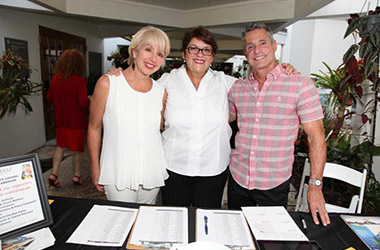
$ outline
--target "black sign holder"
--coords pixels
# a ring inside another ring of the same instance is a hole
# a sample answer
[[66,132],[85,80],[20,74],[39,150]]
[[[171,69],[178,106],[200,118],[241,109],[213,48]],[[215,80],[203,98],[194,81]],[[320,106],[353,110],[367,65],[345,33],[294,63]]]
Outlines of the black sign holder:
[[53,221],[44,184],[38,153],[34,153],[0,160],[0,238],[1,240],[26,234],[50,225],[54,222]]

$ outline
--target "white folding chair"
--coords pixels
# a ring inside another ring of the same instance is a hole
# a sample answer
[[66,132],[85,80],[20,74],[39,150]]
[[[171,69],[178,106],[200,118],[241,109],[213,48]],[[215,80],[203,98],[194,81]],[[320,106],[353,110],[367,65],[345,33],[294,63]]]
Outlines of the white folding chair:
[[[347,208],[326,203],[326,209],[328,212],[351,213],[361,213],[364,196],[365,187],[367,172],[366,168],[361,172],[345,166],[339,164],[331,163],[326,163],[324,168],[323,177],[331,178],[343,181],[347,183],[360,188],[359,195],[354,195],[351,200],[349,208]],[[308,207],[307,196],[308,184],[305,183],[305,177],[310,175],[310,164],[308,158],[305,162],[303,173],[301,179],[299,190],[297,197],[296,207],[295,211],[306,211]]]

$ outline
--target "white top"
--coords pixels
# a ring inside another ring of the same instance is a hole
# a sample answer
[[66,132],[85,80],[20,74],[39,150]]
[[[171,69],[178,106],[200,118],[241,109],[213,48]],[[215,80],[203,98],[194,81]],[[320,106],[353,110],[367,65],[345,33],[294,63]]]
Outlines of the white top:
[[139,92],[131,88],[122,74],[118,76],[108,76],[110,81],[109,93],[103,117],[103,140],[100,164],[101,168],[99,180],[99,184],[104,185],[115,185],[117,189],[122,190],[126,188],[136,190],[140,184],[145,188],[150,189],[157,187],[164,186],[164,180],[168,178],[162,145],[160,130],[162,103],[164,88],[154,81],[151,90],[145,93]]
[[228,122],[229,114],[229,110],[227,94],[232,85],[236,79],[221,72],[209,70],[203,78],[197,92],[186,72],[185,65],[179,69],[175,69],[170,72],[163,75],[158,82],[166,88],[168,96],[165,112],[165,130],[162,135],[166,161],[169,170],[182,175],[191,176],[214,176],[223,172],[228,166],[231,149],[229,140],[231,136],[232,132]]

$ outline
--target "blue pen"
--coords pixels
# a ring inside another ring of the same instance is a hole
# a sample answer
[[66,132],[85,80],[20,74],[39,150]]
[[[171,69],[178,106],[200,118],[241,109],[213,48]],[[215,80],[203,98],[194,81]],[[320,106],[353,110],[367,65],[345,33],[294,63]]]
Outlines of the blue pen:
[[207,216],[204,216],[204,225],[205,223],[204,227],[205,229],[205,234],[208,235],[208,220]]

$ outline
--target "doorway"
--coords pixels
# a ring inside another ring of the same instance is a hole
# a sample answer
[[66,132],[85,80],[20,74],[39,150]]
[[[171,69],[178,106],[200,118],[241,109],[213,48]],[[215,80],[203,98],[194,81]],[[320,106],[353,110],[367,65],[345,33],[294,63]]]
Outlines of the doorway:
[[44,111],[45,133],[47,141],[55,138],[54,115],[53,105],[47,101],[46,97],[48,89],[49,89],[51,80],[54,74],[54,68],[60,56],[64,50],[74,48],[81,51],[86,58],[86,50],[87,50],[85,38],[62,32],[41,26],[39,26],[40,48],[41,77],[43,84],[43,103]]

